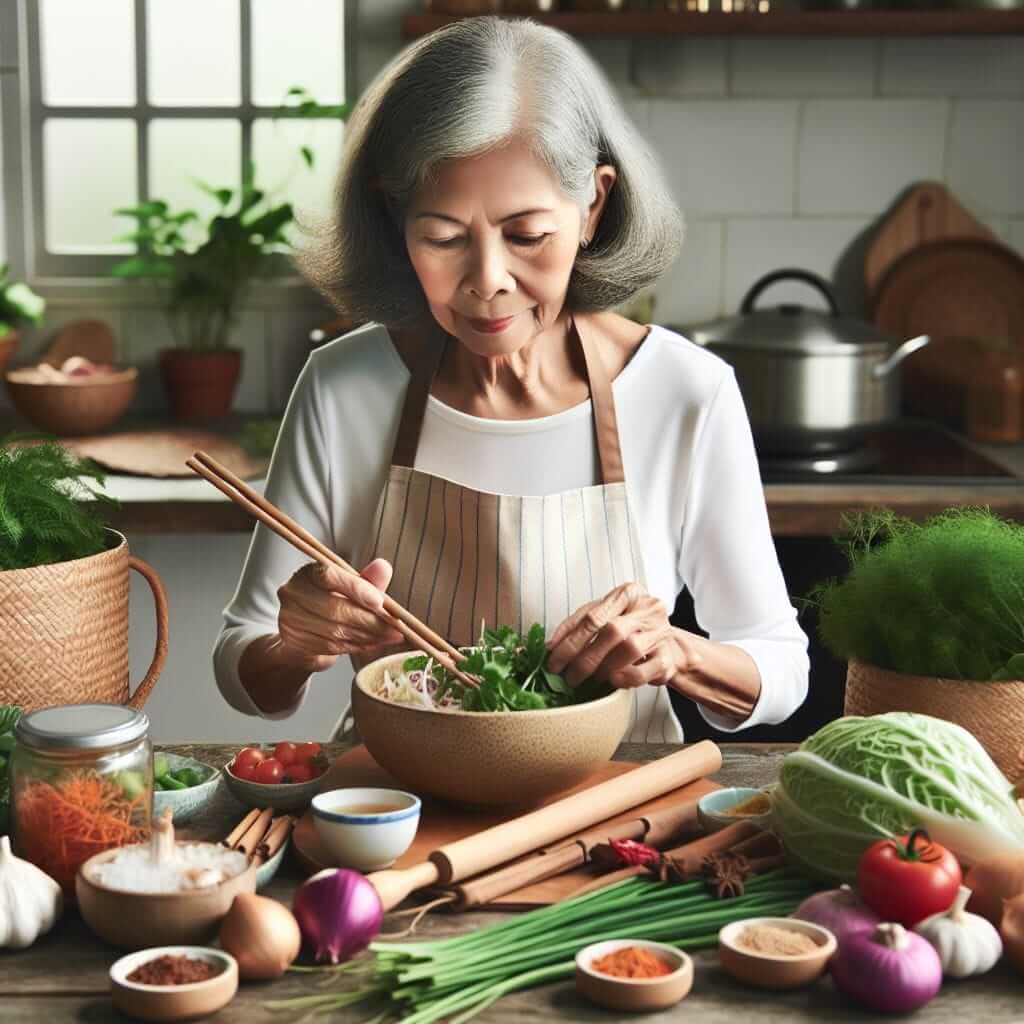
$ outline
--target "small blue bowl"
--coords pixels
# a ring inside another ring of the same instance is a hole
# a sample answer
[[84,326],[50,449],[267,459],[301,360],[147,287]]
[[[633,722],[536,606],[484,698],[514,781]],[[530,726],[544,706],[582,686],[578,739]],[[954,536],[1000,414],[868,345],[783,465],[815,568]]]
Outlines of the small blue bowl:
[[698,802],[698,818],[707,832],[714,832],[741,821],[748,821],[765,828],[771,816],[770,810],[759,814],[732,815],[724,813],[729,809],[758,795],[764,795],[764,790],[746,787],[732,787],[714,791],[700,798]]
[[[330,854],[335,865],[366,872],[388,867],[411,846],[419,825],[421,802],[415,795],[395,789],[346,787],[318,794],[312,801],[312,812],[315,829],[321,841]],[[375,809],[387,806],[387,810]]]

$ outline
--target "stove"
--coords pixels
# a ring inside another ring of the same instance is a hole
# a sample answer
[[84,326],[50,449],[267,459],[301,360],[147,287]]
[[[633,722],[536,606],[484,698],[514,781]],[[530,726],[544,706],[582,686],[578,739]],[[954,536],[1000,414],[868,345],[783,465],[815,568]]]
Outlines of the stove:
[[862,448],[808,457],[762,457],[759,461],[763,483],[854,483],[858,482],[936,484],[964,483],[1021,485],[1022,481],[1009,470],[976,451],[961,437],[938,424],[920,420],[904,420],[875,431]]

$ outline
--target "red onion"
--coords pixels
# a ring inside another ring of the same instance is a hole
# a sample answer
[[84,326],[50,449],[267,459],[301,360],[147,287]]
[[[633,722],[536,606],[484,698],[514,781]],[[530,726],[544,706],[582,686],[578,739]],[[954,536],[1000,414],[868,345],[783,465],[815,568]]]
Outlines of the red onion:
[[328,868],[315,874],[297,889],[293,902],[293,912],[299,924],[304,942],[313,947],[316,960],[330,959],[333,964],[347,960],[365,948],[379,932],[383,918],[383,908],[376,889],[363,875],[353,870]]
[[849,935],[832,959],[831,972],[836,985],[841,991],[874,1010],[897,1013],[910,1012],[928,1003],[940,989],[942,981],[942,967],[938,954],[927,940],[895,923],[882,923],[873,931]]
[[880,918],[864,904],[850,886],[843,884],[840,888],[817,893],[805,899],[791,916],[824,927],[835,935],[840,946],[849,935],[873,931],[880,922]]

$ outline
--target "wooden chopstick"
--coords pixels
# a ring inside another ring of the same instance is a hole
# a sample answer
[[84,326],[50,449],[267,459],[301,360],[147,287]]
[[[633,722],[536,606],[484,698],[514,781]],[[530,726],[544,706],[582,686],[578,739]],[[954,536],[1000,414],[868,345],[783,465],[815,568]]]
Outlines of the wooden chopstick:
[[[353,575],[360,575],[344,559],[310,534],[232,473],[204,452],[198,451],[186,461],[186,465],[216,487],[230,499],[308,557],[324,565],[333,565]],[[399,631],[415,647],[438,662],[465,685],[476,688],[477,680],[456,668],[456,658],[461,659],[464,655],[391,598],[385,594],[384,609],[379,616]],[[441,641],[436,647],[434,640]]]

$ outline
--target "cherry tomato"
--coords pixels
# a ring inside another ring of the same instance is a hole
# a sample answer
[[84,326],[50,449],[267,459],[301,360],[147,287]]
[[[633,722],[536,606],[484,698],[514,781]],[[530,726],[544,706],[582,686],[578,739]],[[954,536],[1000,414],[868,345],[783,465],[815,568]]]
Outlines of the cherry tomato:
[[296,751],[296,760],[300,762],[308,762],[320,755],[322,749],[320,744],[316,742],[305,742],[298,744]]
[[236,777],[252,781],[254,777],[254,770],[265,758],[265,754],[257,748],[247,746],[238,752],[230,765],[231,771]]
[[256,781],[256,771],[259,765],[249,762],[244,762],[240,765],[232,763],[229,767],[232,774],[237,778],[247,781]]
[[290,783],[298,783],[307,782],[318,777],[321,773],[312,762],[297,762],[289,765],[286,774],[286,781]]
[[275,784],[283,781],[285,772],[281,763],[275,758],[271,757],[264,760],[255,768],[255,781],[260,783],[269,784]]
[[858,866],[858,887],[864,903],[887,921],[895,921],[909,928],[929,916],[949,909],[958,893],[962,880],[961,868],[954,855],[944,847],[930,840],[925,830],[916,830],[908,836],[876,842],[864,852]]
[[273,757],[286,767],[297,760],[297,745],[291,742],[279,742],[275,747],[273,753]]

